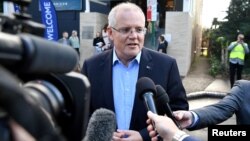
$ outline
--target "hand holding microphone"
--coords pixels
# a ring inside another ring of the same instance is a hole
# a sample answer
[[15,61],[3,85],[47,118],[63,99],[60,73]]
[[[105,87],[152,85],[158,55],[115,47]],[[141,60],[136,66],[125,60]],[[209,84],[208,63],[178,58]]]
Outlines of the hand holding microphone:
[[[149,111],[147,114],[149,118],[147,121],[148,125],[147,129],[150,135],[152,140],[158,139],[157,133],[166,140],[171,140],[171,137],[173,137],[175,133],[179,130],[178,128],[172,120],[173,119],[167,118],[169,117],[157,115]],[[148,123],[153,122],[155,123],[155,129]],[[156,131],[157,129],[157,132]]]
[[[146,108],[147,106],[148,111],[150,111],[155,114],[157,114],[157,109],[156,111],[155,103],[153,97],[156,93],[155,85],[153,81],[149,78],[147,77],[144,77],[140,78],[137,82],[136,86],[136,90],[139,95],[142,100],[143,98]],[[162,141],[162,139],[159,135],[158,137],[157,135],[158,141]],[[151,122],[152,125],[155,130],[155,126],[154,122]],[[151,121],[147,121],[148,124],[150,124],[149,122]],[[157,134],[157,131],[155,131],[155,134]]]

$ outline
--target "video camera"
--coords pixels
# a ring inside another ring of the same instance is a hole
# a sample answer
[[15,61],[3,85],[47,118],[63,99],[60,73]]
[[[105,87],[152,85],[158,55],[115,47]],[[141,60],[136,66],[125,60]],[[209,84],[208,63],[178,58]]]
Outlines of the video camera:
[[47,40],[40,37],[43,33],[44,29],[44,25],[30,21],[30,17],[25,11],[31,0],[13,0],[14,3],[20,6],[21,11],[13,16],[0,15],[0,141],[12,141],[11,129],[8,125],[9,118],[13,119],[31,134],[36,140],[53,141],[67,140],[70,141],[79,141],[83,139],[87,127],[89,115],[90,87],[88,79],[83,75],[74,71],[78,64],[79,57],[76,51],[71,47]]

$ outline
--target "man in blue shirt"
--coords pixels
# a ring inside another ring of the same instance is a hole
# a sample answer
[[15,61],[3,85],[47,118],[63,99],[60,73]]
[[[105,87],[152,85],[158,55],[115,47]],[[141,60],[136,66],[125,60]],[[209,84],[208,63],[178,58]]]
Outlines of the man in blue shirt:
[[113,43],[113,49],[111,49],[85,60],[82,69],[82,73],[86,75],[90,82],[91,86],[91,90],[90,113],[92,113],[99,108],[105,108],[114,111],[116,115],[117,130],[113,135],[112,141],[119,141],[124,139],[134,141],[150,141],[150,138],[146,128],[147,110],[143,100],[140,99],[138,94],[136,91],[136,84],[138,79],[142,77],[147,77],[153,80],[155,84],[161,85],[165,89],[169,96],[170,100],[170,105],[173,110],[188,110],[189,106],[186,97],[186,95],[175,59],[161,53],[143,47],[146,32],[145,23],[146,18],[142,10],[137,5],[128,2],[124,2],[112,8],[107,19],[109,20],[108,33],[110,39]]

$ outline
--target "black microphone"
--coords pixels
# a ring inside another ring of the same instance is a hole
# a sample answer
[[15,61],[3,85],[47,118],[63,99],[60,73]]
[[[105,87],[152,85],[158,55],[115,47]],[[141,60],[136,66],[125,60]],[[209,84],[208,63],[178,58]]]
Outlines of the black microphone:
[[[149,111],[153,112],[153,113],[157,114],[157,112],[154,100],[153,96],[154,97],[156,93],[155,85],[154,83],[150,78],[146,77],[142,77],[137,81],[136,86],[136,93],[139,94],[140,98],[144,100],[145,105]],[[158,134],[157,138],[158,136],[158,141],[163,141],[162,136],[161,138]],[[155,129],[155,125],[153,122],[152,124]]]
[[114,112],[104,108],[100,108],[95,111],[94,112],[91,117],[89,121],[85,136],[83,140],[84,141],[110,141],[112,140],[113,132],[115,132],[116,128],[116,120]]
[[169,103],[169,99],[168,95],[164,89],[161,85],[156,85],[156,89],[157,93],[156,92],[155,100],[157,104],[157,109],[159,110],[163,109],[167,116],[172,119],[175,124],[176,124],[179,129],[181,129],[179,124],[175,118],[171,109],[168,103]]
[[79,57],[76,51],[72,47],[58,43],[54,41],[50,41],[40,37],[25,33],[14,35],[0,32],[0,63],[7,68],[12,71],[17,71],[27,73],[66,73],[71,71],[75,69],[78,65]]
[[145,105],[149,111],[151,111],[156,114],[157,114],[157,111],[155,105],[153,96],[156,94],[155,84],[154,83],[150,78],[146,77],[142,77],[137,81],[136,86],[136,90],[137,92],[135,93],[139,94],[140,98],[144,100]]

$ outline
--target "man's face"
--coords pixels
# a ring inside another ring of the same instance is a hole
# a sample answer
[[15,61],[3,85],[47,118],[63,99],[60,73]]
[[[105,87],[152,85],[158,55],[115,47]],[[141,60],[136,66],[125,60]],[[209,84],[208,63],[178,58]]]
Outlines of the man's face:
[[66,38],[68,38],[68,33],[63,33],[63,36]]
[[238,34],[238,41],[243,41],[244,40],[244,36],[240,34],[239,36]]
[[143,47],[144,44],[145,32],[138,32],[145,28],[145,20],[144,14],[138,11],[129,10],[125,10],[121,11],[121,9],[119,13],[118,11],[116,17],[116,24],[114,27],[110,27],[109,31],[110,39],[113,40],[117,55],[119,59],[124,60],[128,60],[126,61],[133,59],[140,51]]

